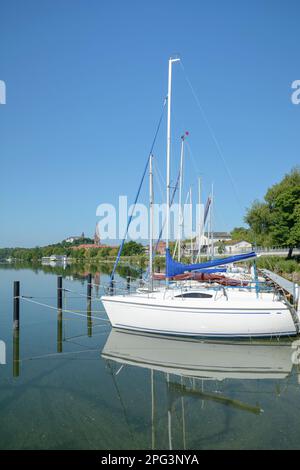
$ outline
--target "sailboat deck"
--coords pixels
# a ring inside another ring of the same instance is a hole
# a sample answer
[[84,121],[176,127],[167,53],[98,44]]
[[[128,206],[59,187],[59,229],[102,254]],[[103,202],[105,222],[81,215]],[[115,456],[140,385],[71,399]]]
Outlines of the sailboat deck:
[[[111,302],[118,302],[145,305],[159,305],[163,304],[167,301],[169,307],[179,307],[202,308],[222,308],[223,310],[236,308],[237,309],[248,310],[267,308],[271,310],[288,309],[283,303],[275,298],[273,293],[264,292],[257,295],[255,291],[231,289],[222,290],[204,289],[178,289],[174,288],[168,289],[163,288],[149,292],[141,290],[140,292],[130,293],[130,295],[125,294],[108,297]],[[204,294],[204,298],[198,295]]]

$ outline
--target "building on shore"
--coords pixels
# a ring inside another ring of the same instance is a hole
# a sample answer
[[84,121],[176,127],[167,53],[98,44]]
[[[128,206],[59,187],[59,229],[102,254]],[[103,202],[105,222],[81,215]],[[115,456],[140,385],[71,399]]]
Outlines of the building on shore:
[[229,241],[224,242],[224,253],[229,254],[239,254],[246,253],[252,250],[253,248],[252,244],[244,240],[237,241],[231,240]]
[[[241,254],[250,252],[253,248],[252,244],[244,240],[221,239],[213,238],[213,256],[227,255],[236,254]],[[197,257],[199,250],[199,246],[198,241],[195,241],[191,250],[191,243],[185,243],[183,255],[189,257],[193,254],[193,258]],[[203,256],[212,255],[211,240],[205,238],[201,240],[200,253]]]
[[46,257],[42,257],[42,259],[41,261],[43,266],[66,266],[68,260],[67,255],[57,255],[53,254],[53,255]]
[[74,243],[74,242],[79,240],[83,237],[77,236],[71,236],[67,238],[64,241],[64,242],[69,243]]

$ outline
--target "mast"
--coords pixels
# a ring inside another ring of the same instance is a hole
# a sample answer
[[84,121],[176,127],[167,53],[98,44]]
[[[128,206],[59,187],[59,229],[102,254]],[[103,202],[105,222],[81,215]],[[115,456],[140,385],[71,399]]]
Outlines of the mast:
[[170,388],[169,390],[170,385],[169,380],[169,373],[167,373],[166,376],[167,381],[168,399],[168,436],[169,446],[169,450],[173,450],[172,439],[172,403],[170,402],[170,398],[169,393],[170,395]]
[[150,210],[150,228],[149,239],[150,237],[149,244],[149,272],[150,290],[153,291],[153,207],[154,209],[153,202],[154,204],[153,197],[153,156],[151,153],[150,157],[149,168],[149,182]]
[[213,208],[214,198],[213,189],[213,185],[212,183],[211,192],[211,196],[210,215],[210,224],[209,222],[210,228],[210,241],[211,259],[214,259],[214,242],[213,223]]
[[[166,249],[170,248],[169,247],[170,229],[170,160],[171,138],[171,104],[172,82],[172,64],[180,60],[179,58],[172,58],[172,56],[169,60],[168,75],[168,102],[167,125],[167,176],[166,180],[167,188],[167,199],[166,203],[167,203],[166,226]],[[168,279],[167,282],[168,284]]]
[[[186,450],[186,431],[185,414],[184,398],[182,395],[181,399],[182,411],[182,424],[183,442],[183,449]],[[183,388],[183,378],[181,375],[181,385]]]
[[199,262],[201,258],[201,241],[202,231],[201,206],[201,178],[199,175],[198,180],[198,210],[199,224],[198,243],[198,249],[197,260],[199,257]]
[[151,447],[153,451],[155,448],[155,405],[154,386],[154,369],[151,369],[151,425],[152,445]]
[[191,245],[190,243],[191,249],[191,263],[193,263],[193,215],[192,198],[192,187],[190,187],[190,212],[191,230]]
[[182,199],[182,195],[183,175],[183,168],[184,148],[184,143],[185,137],[183,134],[181,137],[181,146],[180,167],[180,171],[179,192],[179,227],[178,248],[178,261],[180,261],[181,257],[181,244],[183,228],[183,216]]

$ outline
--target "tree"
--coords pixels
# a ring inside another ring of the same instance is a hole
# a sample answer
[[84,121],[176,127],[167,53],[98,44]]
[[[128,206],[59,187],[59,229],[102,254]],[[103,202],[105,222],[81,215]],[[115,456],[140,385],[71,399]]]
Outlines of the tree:
[[110,248],[108,247],[102,247],[104,248],[100,248],[98,252],[98,256],[102,258],[104,258],[110,255]]
[[225,246],[224,242],[220,241],[219,243],[218,241],[216,245],[217,247],[218,254],[223,254],[225,251]]
[[282,246],[289,246],[288,258],[291,258],[294,247],[300,246],[300,168],[294,168],[291,172],[284,177],[282,181],[269,188],[264,198],[264,202],[255,201],[247,212],[245,220],[249,225],[256,237],[267,244],[276,244]]
[[154,260],[154,269],[155,269],[159,272],[161,272],[161,268],[162,270],[165,266],[165,257],[163,256],[156,256]]
[[143,254],[145,250],[145,248],[143,245],[132,240],[130,241],[125,243],[123,248],[122,255],[125,256],[129,256]]
[[230,236],[231,234],[231,239],[236,241],[240,241],[244,240],[250,242],[248,243],[253,243],[253,234],[250,229],[243,227],[236,227],[231,231]]

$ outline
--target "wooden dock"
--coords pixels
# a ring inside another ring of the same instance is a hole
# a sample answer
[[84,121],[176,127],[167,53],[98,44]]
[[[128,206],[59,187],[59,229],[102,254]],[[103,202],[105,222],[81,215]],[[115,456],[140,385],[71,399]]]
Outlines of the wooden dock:
[[283,293],[286,303],[290,310],[297,333],[300,334],[300,329],[299,316],[300,312],[299,287],[296,283],[294,283],[271,271],[264,269],[259,270],[268,282],[269,281],[279,290]]
[[295,295],[295,283],[294,283],[271,271],[264,269],[260,270],[262,274],[266,279],[271,281],[285,291],[285,292],[294,297]]

